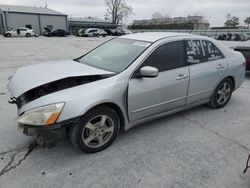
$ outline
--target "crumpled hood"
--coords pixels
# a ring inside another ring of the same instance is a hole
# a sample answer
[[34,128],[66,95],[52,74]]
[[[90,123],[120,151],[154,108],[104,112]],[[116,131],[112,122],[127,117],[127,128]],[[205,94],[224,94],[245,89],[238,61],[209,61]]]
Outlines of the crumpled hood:
[[28,66],[17,69],[14,75],[12,75],[8,84],[7,87],[10,92],[14,97],[18,97],[24,93],[34,88],[42,85],[48,83],[62,79],[70,77],[84,76],[99,75],[113,74],[115,73],[96,68],[70,60],[65,60],[63,61],[59,61],[41,64],[33,65]]

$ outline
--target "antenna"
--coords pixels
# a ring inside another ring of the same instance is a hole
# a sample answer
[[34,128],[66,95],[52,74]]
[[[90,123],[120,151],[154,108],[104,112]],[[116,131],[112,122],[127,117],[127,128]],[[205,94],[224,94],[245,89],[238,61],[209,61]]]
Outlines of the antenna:
[[48,6],[46,1],[45,4],[45,8],[49,7]]

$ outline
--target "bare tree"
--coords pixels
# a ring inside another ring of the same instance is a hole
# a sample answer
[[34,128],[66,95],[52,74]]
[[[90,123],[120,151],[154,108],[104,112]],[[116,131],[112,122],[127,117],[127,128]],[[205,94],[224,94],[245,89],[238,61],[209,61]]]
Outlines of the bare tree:
[[133,13],[133,8],[127,4],[125,0],[105,0],[105,2],[107,9],[108,14],[110,15],[112,19],[112,23],[117,24],[121,23],[123,19],[128,17],[129,15]]
[[249,29],[250,21],[250,16],[248,17],[244,20],[244,21],[247,26],[248,30]]
[[227,14],[226,17],[227,20],[226,21],[224,24],[225,26],[230,27],[234,27],[238,25],[239,25],[239,18],[234,16],[231,16],[231,14]]

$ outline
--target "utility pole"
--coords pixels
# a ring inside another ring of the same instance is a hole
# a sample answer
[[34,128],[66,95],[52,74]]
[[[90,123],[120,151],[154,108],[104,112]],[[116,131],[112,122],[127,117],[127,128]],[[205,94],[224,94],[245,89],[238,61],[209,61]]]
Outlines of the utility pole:
[[104,16],[105,16],[105,20],[108,21],[109,20],[109,16],[107,12],[106,13]]

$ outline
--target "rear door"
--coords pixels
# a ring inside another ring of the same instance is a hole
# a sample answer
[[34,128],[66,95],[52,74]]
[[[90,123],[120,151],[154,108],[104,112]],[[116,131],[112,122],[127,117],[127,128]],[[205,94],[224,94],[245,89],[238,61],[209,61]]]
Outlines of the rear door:
[[153,51],[137,70],[134,74],[135,76],[141,67],[147,66],[156,67],[159,71],[159,76],[152,78],[140,78],[132,77],[129,82],[128,95],[128,103],[129,117],[131,122],[146,118],[166,112],[174,109],[179,108],[184,106],[186,101],[188,88],[189,78],[189,71],[186,65],[184,57],[184,41],[177,41],[173,42],[170,42],[162,45]]
[[197,102],[208,99],[212,94],[213,91],[219,82],[227,72],[227,64],[226,60],[223,55],[220,51],[211,41],[201,40],[186,40],[186,46],[187,62],[190,66],[189,65],[190,75],[190,82],[188,94],[187,104],[191,104]]
[[22,28],[20,30],[20,35],[22,36],[26,36],[27,30],[28,29]]

